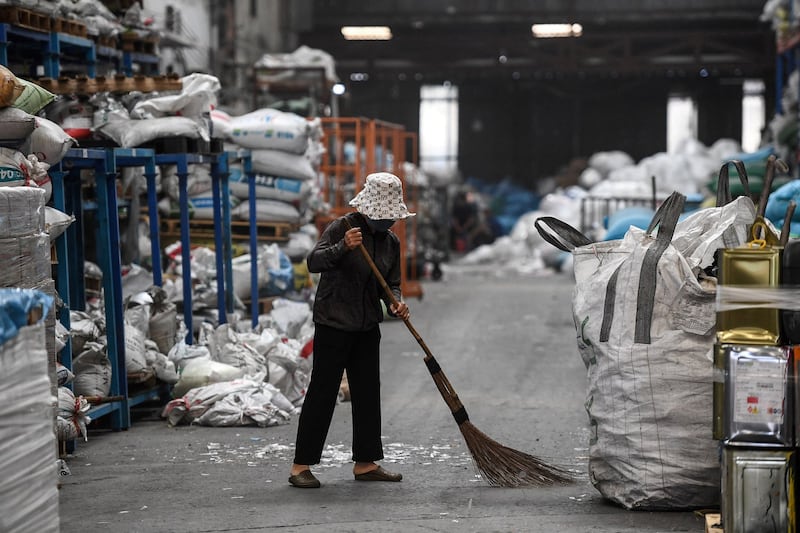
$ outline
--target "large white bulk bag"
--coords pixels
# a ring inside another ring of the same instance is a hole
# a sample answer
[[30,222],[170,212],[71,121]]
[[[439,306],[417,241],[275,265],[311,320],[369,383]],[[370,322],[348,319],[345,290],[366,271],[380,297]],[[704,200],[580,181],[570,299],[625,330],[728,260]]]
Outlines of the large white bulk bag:
[[317,175],[309,159],[304,154],[296,154],[274,149],[253,149],[251,153],[253,171],[268,175],[311,180],[315,179]]
[[[280,222],[299,223],[300,219],[300,214],[297,208],[291,204],[276,200],[265,199],[256,199],[256,220],[261,221]],[[232,218],[243,220],[249,220],[250,206],[251,200],[246,200],[240,204],[232,213]]]
[[[255,197],[259,199],[265,198],[298,204],[303,202],[311,193],[311,182],[307,180],[269,175],[259,173],[254,175],[255,187]],[[245,200],[249,198],[249,178],[243,173],[241,168],[230,168],[229,186],[230,192],[238,198]]]
[[253,149],[268,149],[281,150],[297,154],[305,154],[308,145],[310,130],[310,124],[305,118],[295,114],[269,108],[263,108],[241,116],[232,118],[231,123],[231,137],[234,142],[243,147]]
[[115,142],[122,147],[136,147],[158,138],[173,137],[184,137],[209,141],[208,128],[200,121],[184,117],[171,116],[144,120],[116,120],[97,127],[97,131]]
[[[192,218],[199,219],[213,219],[214,215],[214,199],[211,191],[206,191],[206,192],[189,197],[189,207],[192,214]],[[230,206],[231,212],[232,214],[239,204],[239,201],[236,197],[230,196]],[[220,206],[220,214],[222,210]]]

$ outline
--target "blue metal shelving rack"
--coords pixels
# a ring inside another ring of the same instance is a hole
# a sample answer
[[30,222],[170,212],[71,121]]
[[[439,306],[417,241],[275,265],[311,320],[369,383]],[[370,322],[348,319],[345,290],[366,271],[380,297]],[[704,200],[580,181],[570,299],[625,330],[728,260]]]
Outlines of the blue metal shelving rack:
[[121,67],[123,73],[127,76],[134,76],[134,65],[137,64],[144,68],[148,72],[143,72],[143,74],[151,74],[155,68],[156,71],[159,63],[159,57],[155,55],[136,52],[121,51],[122,64]]
[[[122,307],[121,268],[120,261],[118,207],[115,182],[119,169],[127,167],[143,167],[147,183],[148,206],[152,215],[154,214],[156,193],[156,174],[155,155],[152,149],[105,148],[101,149],[72,149],[50,173],[53,181],[53,201],[56,208],[75,216],[76,221],[56,242],[58,262],[57,289],[66,305],[58,319],[69,329],[69,309],[84,309],[85,293],[83,278],[83,208],[80,171],[86,169],[94,170],[98,205],[97,244],[98,259],[103,273],[104,297],[107,325],[108,352],[112,365],[112,379],[111,396],[123,396],[123,400],[100,405],[92,409],[89,414],[94,418],[113,413],[112,429],[127,429],[130,425],[130,408],[149,400],[169,398],[169,386],[165,384],[134,394],[129,394],[125,369],[124,317]],[[153,274],[154,284],[162,286],[162,279],[157,212],[150,218],[151,251],[154,264]],[[72,357],[69,345],[61,353],[61,362],[70,369]]]
[[[10,45],[13,41],[15,50],[24,49],[26,53],[26,59],[40,58],[43,66],[44,76],[55,79],[60,75],[63,61],[68,60],[85,66],[87,76],[92,78],[96,77],[98,61],[102,60],[113,64],[116,70],[128,76],[134,76],[134,66],[139,65],[143,74],[150,75],[158,70],[159,57],[154,54],[124,51],[104,46],[97,45],[90,39],[58,32],[37,31],[7,23],[0,23],[0,64],[9,66]],[[21,76],[25,77],[37,76],[37,72],[28,72]]]
[[[51,173],[53,181],[53,197],[55,207],[75,217],[76,221],[57,241],[58,264],[57,289],[65,303],[68,322],[69,307],[80,309],[84,307],[83,282],[83,232],[81,186],[81,170],[94,170],[98,209],[96,233],[98,262],[103,274],[103,287],[106,322],[107,350],[112,369],[110,396],[117,396],[121,399],[96,406],[89,413],[94,418],[110,414],[112,429],[118,430],[130,428],[130,400],[128,396],[125,356],[124,329],[121,280],[121,262],[119,250],[119,227],[116,188],[116,154],[114,149],[71,149]],[[71,353],[62,353],[62,364],[71,368]],[[64,324],[64,314],[60,318]]]

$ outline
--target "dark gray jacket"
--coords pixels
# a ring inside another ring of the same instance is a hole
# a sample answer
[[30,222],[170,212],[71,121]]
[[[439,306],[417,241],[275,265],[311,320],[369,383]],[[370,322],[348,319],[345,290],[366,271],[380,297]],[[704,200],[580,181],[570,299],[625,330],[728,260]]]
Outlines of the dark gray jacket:
[[362,214],[354,212],[334,220],[328,225],[307,258],[308,270],[313,273],[321,273],[314,302],[314,322],[346,331],[365,331],[371,329],[384,319],[380,299],[385,300],[388,309],[389,300],[359,249],[348,250],[343,239],[347,228],[343,220],[347,219],[352,227],[361,227],[363,243],[397,300],[401,299],[400,284],[401,280],[400,245],[398,237],[392,232],[372,232]]

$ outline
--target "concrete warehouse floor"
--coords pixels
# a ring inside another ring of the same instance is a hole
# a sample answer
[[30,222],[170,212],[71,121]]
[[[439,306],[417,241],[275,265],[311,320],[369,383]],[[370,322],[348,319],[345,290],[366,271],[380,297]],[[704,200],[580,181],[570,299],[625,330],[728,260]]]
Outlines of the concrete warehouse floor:
[[570,275],[500,277],[481,271],[448,271],[443,281],[425,283],[423,299],[410,301],[411,320],[441,365],[467,409],[474,424],[497,441],[574,471],[578,481],[568,486],[516,489],[494,488],[477,478],[460,432],[422,361],[422,350],[401,321],[383,324],[382,362],[383,424],[386,467],[404,473],[403,483],[354,483],[349,456],[351,428],[349,403],[337,407],[323,464],[314,469],[324,486],[317,490],[298,490],[287,483],[298,417],[286,425],[269,428],[167,427],[157,407],[136,410],[133,427],[123,432],[91,431],[87,443],[80,443],[68,462],[72,475],[61,478],[60,503],[61,528],[64,533],[115,532],[387,532],[444,531],[582,533],[704,531],[704,517],[694,512],[631,512],[606,502],[590,484],[587,473],[588,421],[584,408],[585,370],[576,349],[570,302],[573,283]]

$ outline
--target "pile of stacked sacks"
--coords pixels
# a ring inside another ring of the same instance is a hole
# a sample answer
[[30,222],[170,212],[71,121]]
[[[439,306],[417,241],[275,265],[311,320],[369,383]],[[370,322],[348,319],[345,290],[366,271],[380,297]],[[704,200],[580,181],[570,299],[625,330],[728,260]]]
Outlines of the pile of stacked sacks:
[[12,186],[27,185],[44,187],[48,193],[47,201],[52,190],[49,176],[47,172],[51,165],[57,164],[76,142],[56,123],[37,115],[57,97],[53,94],[34,83],[19,78],[7,68],[0,64],[0,127],[0,186]]
[[320,119],[308,119],[293,113],[270,108],[262,108],[240,116],[233,117],[218,109],[211,112],[215,133],[228,142],[227,147],[233,149],[243,148],[250,150],[252,158],[252,168],[255,174],[255,198],[249,198],[248,179],[239,163],[230,166],[230,193],[241,202],[232,212],[235,219],[250,220],[251,202],[255,203],[255,217],[258,222],[286,222],[296,225],[310,222],[323,205],[320,197],[317,176],[323,150],[321,142],[322,130]]
[[[725,160],[745,157],[738,142],[730,139],[720,139],[708,147],[694,139],[687,139],[672,153],[660,152],[644,158],[637,162],[627,153],[618,150],[594,153],[588,160],[588,164],[581,173],[577,185],[559,188],[543,196],[537,206],[517,218],[510,232],[491,244],[478,247],[445,270],[457,274],[460,266],[489,265],[498,269],[529,273],[539,273],[551,268],[558,270],[571,268],[571,255],[563,253],[544,242],[534,226],[537,218],[544,216],[553,216],[581,230],[588,236],[597,241],[618,238],[632,225],[646,226],[652,215],[649,202],[654,195],[661,200],[673,190],[683,191],[698,206],[711,197],[720,167]],[[636,198],[646,203],[644,207],[634,207],[624,202],[614,202],[614,208],[619,211],[614,217],[614,210],[607,212],[604,207],[608,200]],[[730,175],[731,190],[736,196],[735,185],[739,180],[733,170]],[[756,178],[752,192],[758,194],[760,189]],[[782,183],[776,176],[775,185]]]

